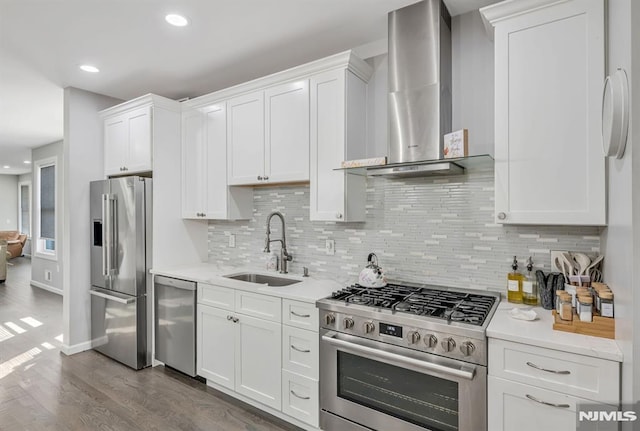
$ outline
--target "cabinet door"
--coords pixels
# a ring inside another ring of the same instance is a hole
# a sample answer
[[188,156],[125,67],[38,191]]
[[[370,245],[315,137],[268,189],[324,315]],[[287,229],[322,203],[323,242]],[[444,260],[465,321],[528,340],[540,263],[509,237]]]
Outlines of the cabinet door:
[[228,125],[227,158],[228,168],[228,185],[254,184],[261,183],[265,175],[264,164],[264,93],[260,91],[232,99],[227,103]]
[[206,156],[204,141],[204,126],[203,115],[200,110],[194,109],[183,113],[182,118],[182,218],[201,218],[200,214],[203,212],[203,204],[205,189],[204,185],[207,183],[207,172],[205,168]]
[[227,138],[226,107],[224,102],[210,106],[204,110],[204,121],[206,132],[206,149],[204,153],[203,160],[206,165],[206,169],[207,175],[203,209],[204,217],[211,219],[227,219],[227,213]]
[[311,120],[310,135],[310,221],[365,221],[366,177],[335,170],[343,160],[365,158],[366,116],[354,115],[353,121],[347,119],[347,112],[366,112],[366,84],[343,69],[326,72],[312,77],[310,81],[310,116]]
[[[506,431],[575,430],[577,425],[577,409],[579,405],[597,406],[593,401],[574,397],[564,394],[506,380],[492,376],[488,376],[488,429],[492,431]],[[599,431],[617,430],[618,422],[598,422],[597,427]],[[605,406],[602,410],[610,410],[611,406]]]
[[224,310],[200,304],[197,304],[198,315],[197,326],[197,374],[225,387],[233,390],[235,383],[234,375],[235,367],[235,353],[234,344],[236,340],[237,328],[233,322],[227,318],[233,313]]
[[236,379],[235,390],[239,393],[262,403],[277,410],[281,410],[281,324],[251,317],[236,313],[238,320],[237,324],[239,332],[236,341]]
[[126,165],[128,156],[128,122],[125,115],[119,115],[104,120],[104,143],[105,165],[105,175],[114,175],[123,173],[122,168]]
[[128,160],[126,166],[126,173],[140,172],[152,170],[152,135],[151,131],[152,125],[152,107],[148,106],[131,111],[127,114],[129,151]]
[[495,78],[496,90],[495,197],[496,219],[497,223],[580,225],[602,225],[606,223],[605,164],[601,146],[601,98],[604,75],[604,0],[572,0],[543,7],[497,22],[495,29]]
[[265,173],[269,182],[309,181],[309,80],[301,80],[269,88],[265,92]]

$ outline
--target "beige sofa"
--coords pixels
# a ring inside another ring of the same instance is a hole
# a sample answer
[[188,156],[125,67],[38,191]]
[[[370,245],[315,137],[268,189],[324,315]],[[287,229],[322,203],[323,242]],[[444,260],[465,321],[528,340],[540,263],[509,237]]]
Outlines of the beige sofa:
[[0,240],[7,240],[7,250],[9,254],[8,258],[11,259],[22,255],[23,248],[26,242],[27,236],[16,231],[0,231]]

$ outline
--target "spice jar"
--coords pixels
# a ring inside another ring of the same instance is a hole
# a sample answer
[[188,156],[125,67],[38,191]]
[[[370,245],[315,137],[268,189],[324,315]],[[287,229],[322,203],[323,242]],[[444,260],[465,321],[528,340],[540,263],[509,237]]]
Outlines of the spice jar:
[[578,313],[580,321],[588,322],[592,322],[592,308],[593,300],[591,296],[587,295],[582,295],[578,297],[579,308]]
[[561,301],[560,306],[560,319],[567,321],[573,321],[573,315],[572,298],[570,294],[562,293],[560,301]]
[[610,291],[605,291],[603,290],[599,292],[600,304],[600,313],[602,317],[607,317],[614,318],[614,312],[613,293]]
[[561,311],[561,296],[565,293],[564,290],[556,290],[555,293],[555,309],[557,314],[559,315]]

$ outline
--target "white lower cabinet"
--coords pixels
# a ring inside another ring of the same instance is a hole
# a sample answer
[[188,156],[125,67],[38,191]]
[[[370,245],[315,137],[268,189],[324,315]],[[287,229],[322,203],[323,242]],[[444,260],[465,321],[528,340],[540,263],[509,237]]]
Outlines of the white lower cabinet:
[[[590,410],[599,409],[608,410],[620,403],[620,366],[618,362],[503,340],[489,338],[488,371],[488,429],[492,431],[502,431],[575,430],[578,424],[578,411],[582,405]],[[597,422],[597,430],[617,430],[617,422]]]
[[235,391],[256,400],[268,406],[279,410],[281,406],[281,383],[280,379],[281,359],[281,324],[236,313],[237,323],[235,346]]
[[318,312],[313,303],[283,299],[278,297],[204,283],[198,283],[197,324],[197,375],[207,378],[211,385],[246,401],[253,400],[265,406],[264,410],[306,429],[317,429],[319,424],[319,400],[318,365],[319,357]]
[[[489,404],[488,429],[492,431],[533,431],[546,430],[571,431],[577,429],[578,420],[576,411],[580,404],[595,405],[593,401],[572,396],[492,376],[488,376],[488,396]],[[617,422],[599,422],[597,430],[617,430]]]
[[319,385],[318,380],[312,379],[284,370],[282,372],[282,394],[283,398],[282,411],[286,414],[309,424],[317,427],[319,420]]

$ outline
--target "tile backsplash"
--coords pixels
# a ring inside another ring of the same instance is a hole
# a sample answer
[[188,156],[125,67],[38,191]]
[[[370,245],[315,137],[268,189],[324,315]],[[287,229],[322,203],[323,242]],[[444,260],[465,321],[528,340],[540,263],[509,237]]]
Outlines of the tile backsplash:
[[[309,222],[309,187],[304,185],[254,188],[254,211],[252,220],[236,221],[210,221],[208,231],[209,261],[265,269],[268,254],[263,253],[267,215],[276,209],[285,215],[288,249],[295,257],[289,268],[291,273],[301,274],[303,265],[308,267],[311,275],[332,279],[348,284],[356,282],[360,270],[365,266],[368,253],[375,252],[388,279],[457,287],[503,291],[513,255],[517,255],[521,270],[526,270],[526,259],[531,255],[536,268],[550,271],[550,250],[582,251],[592,256],[600,252],[600,227],[542,226],[515,226],[494,224],[494,171],[488,170],[465,175],[445,177],[395,179],[372,177],[367,178],[367,217],[364,223]],[[272,222],[272,238],[280,238],[281,225],[277,217]],[[326,255],[324,242],[328,239],[335,240],[335,255]],[[236,234],[236,248],[229,248],[229,234]],[[272,249],[279,253],[279,244],[273,243]]]

